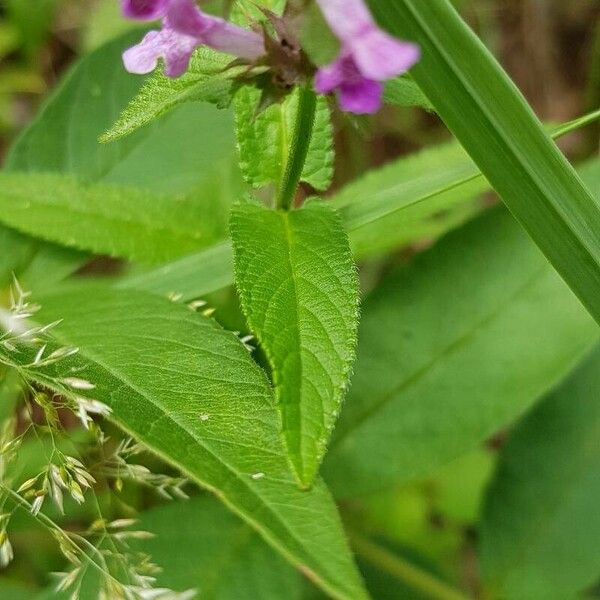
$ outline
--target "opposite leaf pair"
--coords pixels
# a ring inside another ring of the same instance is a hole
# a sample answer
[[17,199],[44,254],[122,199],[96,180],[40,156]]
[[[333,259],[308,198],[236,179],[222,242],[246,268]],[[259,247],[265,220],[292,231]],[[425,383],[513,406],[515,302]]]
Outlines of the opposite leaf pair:
[[[380,109],[383,95],[383,82],[402,74],[412,67],[419,59],[419,48],[414,44],[398,41],[378,27],[363,0],[317,0],[326,20],[342,44],[340,55],[334,62],[319,69],[314,80],[317,93],[326,94],[334,91],[338,92],[341,108],[346,111],[357,113],[373,113]],[[266,44],[264,35],[239,27],[221,18],[206,14],[197,8],[193,0],[121,0],[124,16],[141,20],[163,19],[162,30],[149,32],[141,43],[124,53],[125,66],[131,72],[141,74],[155,70],[159,57],[165,60],[165,73],[171,77],[178,77],[186,71],[192,54],[196,48],[203,45],[234,56],[250,64],[255,64],[269,53],[270,44]],[[282,38],[281,45],[289,42]]]

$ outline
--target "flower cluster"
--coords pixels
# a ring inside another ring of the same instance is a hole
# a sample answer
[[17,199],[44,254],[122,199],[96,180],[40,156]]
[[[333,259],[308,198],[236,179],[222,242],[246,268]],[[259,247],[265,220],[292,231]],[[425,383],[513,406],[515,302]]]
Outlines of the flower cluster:
[[[383,82],[404,73],[419,60],[419,48],[413,44],[397,40],[378,27],[363,0],[317,0],[325,19],[341,43],[341,55],[332,63],[317,70],[314,89],[321,94],[337,92],[342,110],[356,113],[374,113],[380,108],[383,94]],[[193,0],[121,0],[123,14],[127,17],[140,20],[162,20],[162,29],[147,34],[141,43],[126,51],[123,57],[126,68],[132,73],[145,74],[155,69],[160,58],[164,61],[166,76],[178,77],[187,70],[192,53],[198,46],[206,46],[231,55],[251,64],[265,58],[270,46],[264,34],[237,26],[221,18],[206,14],[198,8]]]

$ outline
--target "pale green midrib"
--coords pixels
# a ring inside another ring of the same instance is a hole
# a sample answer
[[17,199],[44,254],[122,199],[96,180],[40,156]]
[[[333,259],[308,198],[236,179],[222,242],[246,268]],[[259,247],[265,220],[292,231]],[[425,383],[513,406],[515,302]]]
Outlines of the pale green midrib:
[[[271,516],[295,541],[299,547],[304,548],[304,543],[279,515],[249,483],[244,480],[234,467],[225,462],[208,447],[203,442],[202,438],[198,438],[194,432],[190,430],[170,414],[166,410],[161,404],[155,402],[152,397],[144,393],[126,377],[122,376],[105,365],[103,360],[98,359],[96,353],[86,350],[86,355],[99,365],[116,380],[124,383],[152,405],[169,420],[196,442],[211,456],[228,471],[233,475],[235,480],[241,483],[246,490],[259,501],[261,505],[267,507]],[[270,533],[268,526],[257,521],[249,514],[227,498],[223,491],[201,479],[201,474],[186,467],[168,456],[165,451],[159,448],[153,443],[152,450],[168,462],[185,472],[200,485],[210,490],[227,504],[230,508],[244,519],[275,546],[293,564],[302,566],[305,561],[290,550],[279,540],[279,536]],[[337,590],[314,569],[311,569],[322,585],[333,597],[342,600],[352,600],[345,595],[340,595]],[[140,433],[135,431],[111,414],[110,420],[114,421],[120,427],[133,434],[133,437],[140,437]],[[55,339],[60,340],[62,336],[57,335]],[[68,344],[69,339],[63,341]],[[266,380],[264,385],[268,386]]]
[[[517,550],[517,556],[505,563],[504,574],[512,572],[514,568],[522,564],[530,553],[531,549],[536,547],[544,532],[547,524],[550,520],[549,516],[559,513],[561,508],[567,504],[574,493],[574,485],[566,485],[575,483],[584,477],[590,466],[596,468],[600,454],[584,453],[584,459],[579,468],[570,473],[570,477],[563,479],[559,493],[554,496],[552,506],[541,504],[542,507],[546,507],[544,511],[537,510],[533,528],[521,543],[514,546]],[[600,421],[594,427],[589,429],[585,435],[586,445],[588,441],[595,443],[600,439]]]
[[[347,438],[375,415],[389,402],[396,398],[398,394],[417,384],[427,375],[430,370],[440,363],[442,359],[460,349],[474,337],[484,328],[495,320],[506,311],[510,311],[512,304],[532,287],[545,275],[549,272],[549,265],[542,265],[522,284],[493,310],[470,326],[466,331],[444,347],[431,359],[405,380],[394,386],[383,395],[378,401],[361,414],[360,418],[344,429],[340,430],[340,435],[334,438],[330,448],[331,452]],[[551,389],[552,383],[546,388]]]
[[[298,475],[303,485],[310,483],[311,477],[307,479],[306,450],[304,440],[305,423],[303,406],[304,390],[304,368],[302,334],[300,324],[300,303],[292,257],[293,237],[289,221],[289,215],[287,211],[277,213],[281,215],[285,239],[288,249],[286,256],[291,280],[293,285],[294,305],[296,317],[296,322],[295,329],[297,333],[297,351],[299,358],[299,374],[300,388],[298,391],[299,404],[298,411],[300,422],[296,424],[299,434],[299,446],[297,449],[296,459],[300,468]],[[308,449],[316,461],[317,452],[314,446]],[[276,390],[279,395],[281,389],[289,386],[276,386]],[[289,443],[287,431],[286,432],[286,445]],[[322,405],[322,412],[325,410]],[[283,407],[287,406],[283,403]]]
[[[505,148],[516,158],[519,169],[544,198],[551,198],[553,194],[549,192],[542,177],[541,181],[536,170],[531,171],[524,166],[528,163],[518,146],[513,145],[510,137],[505,134],[504,127],[499,127],[496,120],[485,104],[480,101],[479,95],[475,93],[470,83],[462,75],[461,70],[457,68],[454,62],[449,56],[444,46],[438,43],[437,38],[415,9],[411,0],[404,0],[405,5],[430,41],[438,51],[454,75],[474,101],[481,113],[493,127]],[[550,201],[545,203],[572,235],[578,246],[583,249],[585,254],[592,258],[597,272],[600,260],[600,252],[594,251],[592,242],[589,237],[579,235],[580,229],[572,227],[569,214],[561,209],[555,202]],[[525,111],[528,113],[535,125],[535,116],[523,101],[519,99]],[[593,198],[584,185],[579,185],[583,194],[593,203]],[[501,71],[503,82],[511,86],[516,94],[520,93]],[[584,225],[579,218],[576,224]],[[589,228],[584,226],[584,230],[589,232]],[[476,37],[476,43],[482,44]],[[574,182],[578,182],[576,178],[572,178]]]
[[[453,191],[458,188],[479,179],[485,179],[482,173],[478,173],[453,182],[440,187],[424,195],[418,196],[403,203],[401,205],[392,203],[385,206],[377,206],[381,211],[368,211],[365,216],[361,219],[355,217],[348,219],[344,219],[345,226],[348,228],[350,234],[359,229],[388,218],[392,215],[420,204],[436,196]],[[344,208],[339,209],[341,213],[344,213]],[[374,216],[369,216],[370,212]]]

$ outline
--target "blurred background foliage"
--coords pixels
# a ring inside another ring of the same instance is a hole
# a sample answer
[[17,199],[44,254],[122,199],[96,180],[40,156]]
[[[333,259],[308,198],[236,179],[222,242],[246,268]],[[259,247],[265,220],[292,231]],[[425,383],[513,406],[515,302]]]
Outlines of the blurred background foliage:
[[[509,432],[501,431],[481,447],[438,470],[432,477],[382,493],[342,501],[343,514],[350,531],[360,531],[381,540],[381,547],[477,597],[483,597],[476,548],[484,496],[497,467],[499,449],[504,447]],[[454,0],[459,10],[500,60],[539,115],[546,122],[564,122],[600,105],[600,3],[596,0]],[[4,154],[70,65],[78,57],[134,26],[120,18],[117,0],[0,0],[0,157]],[[132,510],[153,509],[143,517],[144,526],[164,534],[151,548],[154,560],[165,567],[165,585],[188,585],[190,565],[180,556],[181,539],[171,539],[173,518],[180,524],[188,517],[186,530],[197,534],[183,545],[188,552],[219,554],[219,543],[229,536],[247,536],[238,556],[237,572],[224,556],[215,570],[195,574],[199,580],[212,581],[214,597],[243,598],[248,571],[264,560],[275,573],[284,573],[289,568],[227,512],[208,498],[200,497],[184,508],[158,502],[154,493],[127,484],[118,501],[112,493],[100,494],[98,499],[106,515],[134,514]],[[416,109],[387,107],[377,116],[361,119],[338,117],[335,189],[367,170],[450,137],[435,115]],[[13,535],[16,560],[0,578],[0,597],[9,600],[33,597],[48,585],[48,572],[61,569],[61,559],[52,540],[28,517],[21,515],[17,533]],[[370,563],[368,546],[359,561],[375,598],[425,598],[389,579]],[[598,126],[592,126],[561,139],[560,146],[575,162],[586,158],[598,151]],[[395,263],[405,261],[408,254],[426,245],[426,241],[367,264],[362,273],[365,290]],[[231,328],[241,330],[244,324],[230,289],[211,296],[210,304],[219,307],[218,318]],[[284,576],[268,583],[285,598],[298,597],[297,589]],[[22,451],[24,470],[44,459],[44,451],[33,444]],[[519,433],[536,425],[525,423],[520,426],[501,467],[511,469],[511,455],[519,455]],[[83,524],[93,517],[87,504],[81,508],[69,507],[69,518]],[[220,522],[219,534],[211,533],[210,523]],[[497,549],[484,547],[483,560]],[[561,391],[547,401],[559,403]],[[555,599],[567,600],[558,587]],[[487,526],[494,527],[494,518],[489,518]],[[523,595],[523,600],[540,597]],[[530,469],[543,468],[531,463]]]

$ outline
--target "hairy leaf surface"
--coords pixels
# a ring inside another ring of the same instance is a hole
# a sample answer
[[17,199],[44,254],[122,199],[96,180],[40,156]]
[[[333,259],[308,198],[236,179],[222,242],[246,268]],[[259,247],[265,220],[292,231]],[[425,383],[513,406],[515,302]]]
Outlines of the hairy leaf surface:
[[94,383],[93,397],[111,406],[113,420],[125,430],[198,483],[214,493],[233,511],[244,519],[272,545],[333,597],[352,600],[366,597],[348,549],[334,503],[322,481],[317,481],[311,491],[300,491],[291,473],[280,438],[280,426],[272,390],[264,374],[235,335],[222,329],[214,322],[168,300],[133,291],[119,292],[93,286],[72,289],[38,298],[43,306],[39,318],[48,322],[63,319],[55,334],[59,343],[80,348],[78,355],[53,366],[52,375],[65,376],[77,369],[78,376]]
[[394,34],[418,43],[422,51],[422,59],[411,72],[415,80],[427,95],[438,113],[468,152],[512,212],[561,275],[600,324],[600,207],[545,131],[520,93],[491,55],[459,16],[448,0],[401,0],[394,2],[377,2],[373,0],[369,3],[380,22]]
[[323,469],[328,481],[337,493],[344,496],[380,489],[430,473],[433,468],[462,454],[511,421],[570,371],[598,339],[597,326],[534,245],[505,211],[498,209],[450,235],[431,250],[417,257],[408,267],[392,274],[364,301],[359,336],[359,350],[353,384]]
[[338,415],[355,353],[358,306],[357,278],[346,235],[337,216],[327,204],[314,201],[295,211],[273,211],[251,203],[236,206],[232,214],[231,229],[234,246],[236,281],[242,305],[250,326],[268,357],[283,425],[283,432],[291,462],[302,485],[310,485],[316,474]]
[[598,544],[600,537],[600,513],[597,508],[600,490],[600,351],[596,350],[586,362],[573,376],[532,411],[513,433],[502,452],[495,480],[488,491],[481,529],[481,553],[483,577],[494,596],[514,600],[541,598],[552,600],[583,597],[582,593],[597,583],[600,567]]
[[130,102],[110,129],[101,135],[100,141],[104,143],[112,142],[128,135],[181,105],[191,102],[208,102],[222,108],[228,106],[232,99],[235,88],[233,81],[227,77],[233,74],[224,70],[231,61],[231,57],[214,51],[206,47],[201,47],[193,54],[189,67],[185,74],[178,78],[169,78],[159,71],[150,76],[134,98]]
[[[298,100],[298,90],[291,94],[280,104],[273,105],[261,112],[257,112],[261,94],[257,88],[245,87],[238,92],[234,102],[236,118],[236,130],[242,171],[247,181],[256,188],[274,184],[277,188],[282,182],[286,168],[289,154],[289,145],[294,131]],[[333,133],[330,113],[326,98],[318,97],[316,112],[312,135],[301,179],[319,191],[329,188],[333,175]]]

